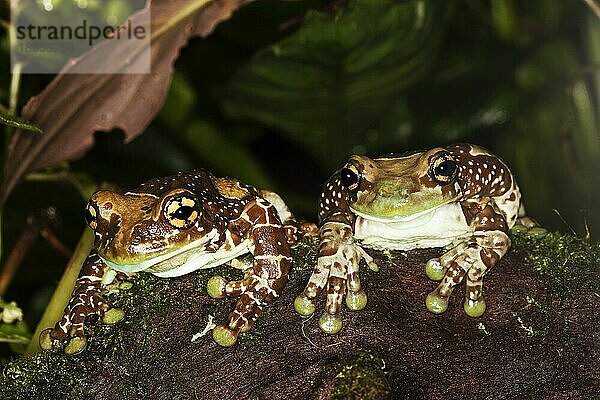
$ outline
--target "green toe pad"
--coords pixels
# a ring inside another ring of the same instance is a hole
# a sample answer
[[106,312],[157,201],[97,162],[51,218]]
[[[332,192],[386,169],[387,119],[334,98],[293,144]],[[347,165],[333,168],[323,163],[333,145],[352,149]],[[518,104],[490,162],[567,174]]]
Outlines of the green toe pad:
[[104,315],[102,321],[105,324],[111,325],[120,322],[125,316],[125,314],[123,310],[119,308],[110,308]]
[[49,329],[46,329],[40,333],[39,341],[40,347],[44,350],[48,350],[52,349],[52,344],[53,340],[51,336],[50,335],[51,330],[52,332],[52,328],[47,328]]
[[357,311],[364,309],[367,303],[367,296],[363,290],[356,292],[349,292],[345,299],[347,307],[351,310]]
[[434,281],[439,281],[443,278],[445,273],[444,269],[438,259],[431,259],[426,263],[425,268],[425,272],[428,278]]
[[310,299],[308,299],[305,295],[301,294],[301,295],[297,296],[294,302],[294,307],[297,313],[303,316],[309,316],[313,314],[315,310],[315,306]]
[[342,326],[342,320],[338,313],[334,315],[324,312],[319,320],[319,326],[321,330],[325,333],[330,334],[336,334],[341,330]]
[[445,312],[448,306],[448,300],[432,294],[429,294],[426,299],[425,303],[428,310],[433,313],[438,314]]
[[70,340],[64,350],[65,354],[70,355],[74,355],[79,353],[84,350],[87,344],[87,340],[85,338],[75,337]]
[[535,239],[541,239],[545,237],[548,233],[547,229],[540,227],[532,227],[527,231],[527,235],[534,238]]
[[224,326],[217,326],[212,332],[213,338],[218,345],[225,347],[230,347],[234,345],[237,340],[237,334],[235,334],[230,330]]
[[132,288],[134,283],[127,281],[124,282],[120,283],[118,287],[122,290],[128,290]]
[[379,272],[380,270],[379,266],[374,262],[372,261],[368,263],[368,268],[373,271],[375,272]]
[[467,300],[465,301],[464,306],[464,310],[467,315],[471,317],[478,317],[482,315],[485,311],[486,309],[486,305],[485,301],[482,297],[479,301]]
[[207,284],[207,291],[210,297],[217,299],[225,297],[225,289],[227,282],[223,277],[217,275],[210,278]]
[[523,233],[528,231],[528,228],[525,226],[521,224],[515,224],[510,230],[512,233],[517,234]]

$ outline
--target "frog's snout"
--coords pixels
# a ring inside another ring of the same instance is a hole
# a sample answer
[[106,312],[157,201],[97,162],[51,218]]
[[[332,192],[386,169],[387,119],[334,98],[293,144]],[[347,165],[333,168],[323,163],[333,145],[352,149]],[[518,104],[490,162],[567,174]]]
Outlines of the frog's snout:
[[381,184],[378,189],[378,196],[382,198],[394,198],[401,202],[407,200],[410,194],[408,189],[399,187],[397,185],[389,184]]

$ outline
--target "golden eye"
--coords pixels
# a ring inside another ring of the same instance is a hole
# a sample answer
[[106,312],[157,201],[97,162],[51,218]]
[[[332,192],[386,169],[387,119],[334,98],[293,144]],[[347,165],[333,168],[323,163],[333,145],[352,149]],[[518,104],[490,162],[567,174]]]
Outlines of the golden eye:
[[198,218],[199,214],[197,210],[196,202],[193,198],[186,196],[177,196],[168,201],[165,206],[164,213],[169,223],[173,226],[180,229],[185,229],[190,227],[195,223]]
[[355,166],[351,164],[347,164],[340,172],[340,178],[343,185],[350,191],[354,191],[358,188],[358,184],[360,176],[359,172]]
[[91,229],[94,230],[97,228],[97,213],[94,207],[90,204],[88,204],[84,212],[84,217],[86,222]]
[[431,173],[434,180],[438,183],[442,185],[447,184],[451,182],[455,176],[458,169],[456,163],[449,154],[444,154],[439,157],[435,159],[431,165]]

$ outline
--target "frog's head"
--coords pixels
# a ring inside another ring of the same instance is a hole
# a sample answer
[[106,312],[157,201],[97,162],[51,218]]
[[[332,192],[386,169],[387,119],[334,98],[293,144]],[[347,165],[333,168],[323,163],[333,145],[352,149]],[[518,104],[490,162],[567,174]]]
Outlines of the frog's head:
[[202,207],[195,193],[176,180],[172,180],[163,184],[156,183],[152,185],[153,190],[143,190],[143,184],[138,191],[121,194],[110,191],[99,191],[92,196],[85,210],[85,220],[95,233],[95,246],[99,255],[112,267],[123,272],[136,272],[161,264],[161,269],[172,269],[185,262],[184,254],[204,246],[214,232],[202,217]]
[[449,152],[442,148],[435,148],[425,152],[420,152],[402,156],[393,156],[379,158],[374,160],[363,156],[352,156],[340,173],[340,180],[350,193],[349,200],[350,207],[354,213],[365,218],[385,221],[406,219],[428,212],[440,206],[454,201],[459,197],[460,188],[456,181],[459,169],[456,161]]

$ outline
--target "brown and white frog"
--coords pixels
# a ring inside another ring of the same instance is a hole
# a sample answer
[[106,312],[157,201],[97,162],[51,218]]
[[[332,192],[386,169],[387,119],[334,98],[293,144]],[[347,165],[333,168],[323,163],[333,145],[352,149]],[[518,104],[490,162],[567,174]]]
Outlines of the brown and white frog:
[[281,198],[273,192],[257,190],[234,179],[217,178],[207,171],[199,169],[149,181],[135,189],[122,194],[111,191],[98,191],[91,197],[85,211],[85,218],[95,235],[95,245],[82,267],[70,300],[60,321],[42,333],[40,343],[43,348],[62,347],[67,354],[74,354],[83,350],[87,343],[84,331],[85,317],[94,314],[99,316],[107,323],[115,323],[124,317],[123,311],[112,307],[103,297],[112,276],[122,280],[134,273],[145,271],[164,278],[180,276],[199,269],[209,268],[228,263],[245,254],[251,253],[253,257],[252,265],[236,263],[245,267],[243,280],[227,282],[221,277],[209,280],[209,294],[214,297],[241,295],[226,324],[216,327],[213,331],[213,339],[222,346],[232,346],[236,341],[239,333],[250,329],[264,306],[278,296],[286,283],[291,262],[290,244],[297,240],[299,234],[316,234],[317,230],[314,224],[297,222]]
[[442,282],[426,297],[426,306],[432,313],[442,313],[447,309],[448,299],[454,287],[466,278],[466,295],[463,309],[470,316],[477,317],[484,313],[486,306],[482,293],[484,275],[505,255],[511,244],[508,231],[524,213],[519,188],[508,166],[495,155],[480,147],[468,144],[457,144],[444,147],[437,147],[427,151],[385,156],[373,159],[363,156],[352,156],[343,168],[335,173],[325,184],[319,203],[320,246],[317,264],[304,291],[295,299],[295,310],[306,317],[314,312],[316,299],[325,287],[327,294],[325,309],[319,321],[320,328],[327,333],[336,333],[343,327],[340,313],[342,301],[345,296],[347,308],[358,311],[366,306],[367,296],[361,288],[358,263],[363,259],[374,268],[373,260],[362,248],[397,250],[451,246],[449,250],[426,264],[425,271],[430,278]]

